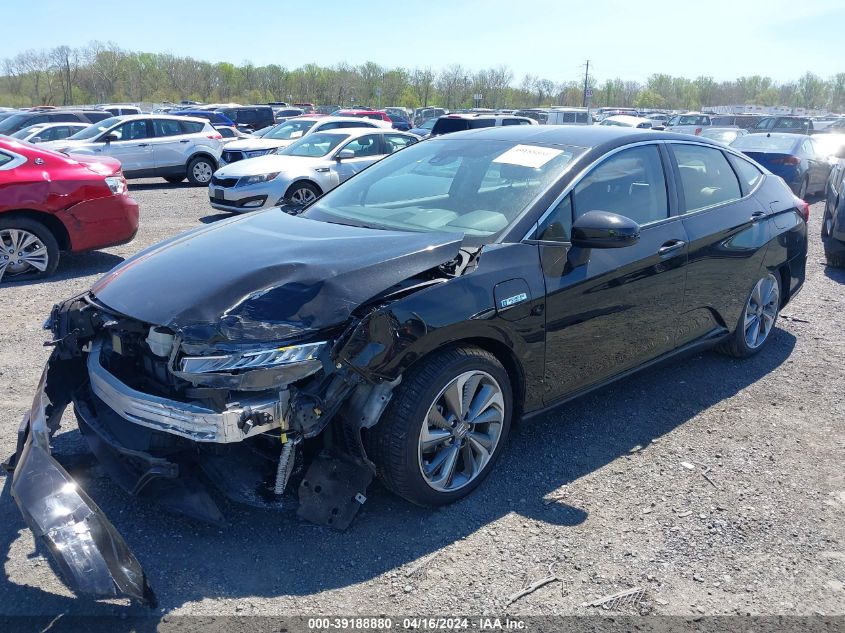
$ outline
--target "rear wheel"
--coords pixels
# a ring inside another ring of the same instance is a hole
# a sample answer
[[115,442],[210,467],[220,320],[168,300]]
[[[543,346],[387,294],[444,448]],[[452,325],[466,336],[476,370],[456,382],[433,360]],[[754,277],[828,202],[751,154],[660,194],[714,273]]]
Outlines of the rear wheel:
[[759,352],[768,341],[779,312],[781,292],[780,283],[776,275],[769,273],[755,284],[748,298],[733,335],[726,341],[720,345],[719,350],[729,355],[739,358],[749,357]]
[[169,183],[176,184],[183,182],[185,180],[185,176],[167,176],[163,178]]
[[285,198],[295,203],[305,205],[309,204],[317,199],[321,194],[320,190],[312,184],[307,182],[298,182],[291,186],[285,194]]
[[187,164],[187,177],[190,183],[195,186],[203,186],[208,185],[211,180],[215,167],[212,161],[208,158],[201,156],[193,159]]
[[11,217],[9,218],[0,218],[0,282],[29,280],[48,276],[54,273],[58,265],[59,257],[59,249],[57,241],[49,229],[37,221],[22,217]]
[[381,419],[366,435],[367,451],[377,466],[379,476],[393,492],[418,505],[435,506],[450,503],[467,495],[475,489],[489,473],[502,451],[509,431],[513,406],[511,386],[507,372],[492,354],[474,347],[460,347],[447,350],[422,360],[407,372]]
[[804,177],[797,193],[798,198],[802,200],[806,201],[806,197],[808,192],[808,177]]
[[[827,265],[839,268],[845,268],[845,244],[840,252],[834,252],[828,248],[828,240],[833,240],[832,236],[833,232],[833,219],[829,211],[826,210],[823,218],[821,236],[823,240],[825,257]],[[832,207],[837,210],[838,204],[836,204]]]

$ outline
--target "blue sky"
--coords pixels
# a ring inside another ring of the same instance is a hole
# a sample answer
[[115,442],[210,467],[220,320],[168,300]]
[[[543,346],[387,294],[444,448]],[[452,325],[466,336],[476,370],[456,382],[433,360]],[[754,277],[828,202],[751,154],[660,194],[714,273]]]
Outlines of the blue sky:
[[740,2],[646,2],[589,0],[525,3],[512,0],[434,0],[383,3],[325,0],[306,2],[207,0],[182,1],[144,0],[126,3],[68,0],[37,0],[34,4],[14,2],[3,8],[3,36],[0,40],[0,60],[30,48],[47,48],[62,44],[81,46],[91,40],[111,41],[128,50],[172,53],[212,61],[275,63],[292,68],[311,62],[329,66],[342,61],[357,64],[370,60],[388,66],[443,68],[456,62],[471,70],[506,64],[514,71],[516,83],[528,72],[558,82],[582,78],[584,60],[591,59],[591,73],[599,82],[614,77],[641,81],[656,72],[694,77],[705,74],[723,80],[751,74],[768,75],[779,81],[796,79],[808,69],[824,77],[845,71],[845,2],[841,0],[747,0]]

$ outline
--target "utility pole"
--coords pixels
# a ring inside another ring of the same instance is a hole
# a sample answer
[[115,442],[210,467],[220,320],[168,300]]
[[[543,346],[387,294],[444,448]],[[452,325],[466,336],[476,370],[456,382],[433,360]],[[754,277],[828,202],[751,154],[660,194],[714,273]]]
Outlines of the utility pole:
[[589,72],[589,66],[590,62],[588,59],[586,62],[586,67],[584,83],[583,94],[583,101],[582,106],[585,107],[587,106],[587,95]]

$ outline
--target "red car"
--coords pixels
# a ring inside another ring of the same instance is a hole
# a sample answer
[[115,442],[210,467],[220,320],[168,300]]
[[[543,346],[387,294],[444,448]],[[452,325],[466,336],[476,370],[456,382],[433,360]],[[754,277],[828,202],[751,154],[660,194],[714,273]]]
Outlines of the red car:
[[53,274],[58,264],[60,251],[76,252],[122,244],[132,240],[138,230],[139,214],[137,202],[127,194],[127,186],[118,161],[107,157],[69,156],[0,136],[0,281],[32,279]]
[[386,112],[370,110],[348,109],[342,109],[331,114],[334,116],[340,116],[366,118],[384,121],[392,125],[392,121]]

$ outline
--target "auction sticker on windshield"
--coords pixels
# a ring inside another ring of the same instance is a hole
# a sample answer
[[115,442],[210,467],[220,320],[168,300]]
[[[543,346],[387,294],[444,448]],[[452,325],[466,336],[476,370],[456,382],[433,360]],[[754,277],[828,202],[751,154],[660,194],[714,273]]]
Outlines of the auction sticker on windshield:
[[541,167],[554,158],[563,153],[563,150],[537,146],[520,144],[509,149],[497,157],[491,162],[509,164],[533,168],[537,168]]

